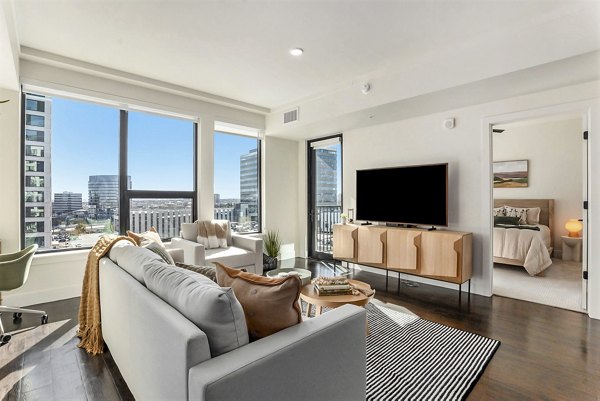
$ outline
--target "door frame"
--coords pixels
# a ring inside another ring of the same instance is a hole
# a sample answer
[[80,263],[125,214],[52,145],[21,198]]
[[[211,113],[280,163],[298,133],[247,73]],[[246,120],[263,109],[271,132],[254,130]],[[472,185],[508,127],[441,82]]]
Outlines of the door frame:
[[311,144],[317,142],[335,138],[339,138],[341,151],[340,158],[340,163],[341,167],[340,176],[341,202],[340,206],[343,213],[343,210],[343,140],[343,132],[338,132],[340,133],[312,139],[306,141],[307,157],[307,243],[307,257],[320,260],[333,260],[332,254],[314,251],[314,221],[314,190],[312,184],[316,178],[316,170],[314,164],[315,160],[313,154]]
[[[489,239],[487,246],[483,246],[483,261],[488,264],[483,266],[484,280],[486,275],[489,287],[489,294],[493,296],[493,219],[492,215],[493,205],[493,126],[496,125],[541,118],[563,114],[579,115],[581,117],[582,131],[590,131],[592,111],[592,104],[585,102],[566,103],[532,110],[521,111],[482,118],[482,146],[484,157],[482,161],[484,165],[484,170],[482,186],[484,193],[484,203],[482,209],[482,219],[483,227],[488,227]],[[583,214],[583,226],[582,273],[590,270],[590,252],[589,243],[591,239],[590,232],[590,206]],[[592,150],[591,135],[587,141],[587,152],[585,156],[586,169],[583,180],[587,195],[587,200],[589,205],[592,192],[592,175],[591,156]],[[582,311],[588,314],[590,282],[582,278]]]

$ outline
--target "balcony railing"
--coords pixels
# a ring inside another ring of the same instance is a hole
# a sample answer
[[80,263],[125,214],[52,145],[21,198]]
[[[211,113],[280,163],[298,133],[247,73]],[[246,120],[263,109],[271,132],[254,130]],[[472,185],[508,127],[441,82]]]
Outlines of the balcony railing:
[[315,236],[314,247],[316,252],[327,253],[332,253],[333,225],[341,222],[341,213],[342,211],[341,206],[316,206],[316,216],[314,230],[315,228]]

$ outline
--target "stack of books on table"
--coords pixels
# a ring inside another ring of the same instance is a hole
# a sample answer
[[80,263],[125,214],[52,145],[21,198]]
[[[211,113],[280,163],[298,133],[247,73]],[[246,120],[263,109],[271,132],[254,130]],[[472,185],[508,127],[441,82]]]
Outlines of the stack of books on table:
[[315,290],[319,296],[351,295],[353,294],[353,288],[351,284],[345,278],[335,277],[320,277],[315,279],[313,283]]

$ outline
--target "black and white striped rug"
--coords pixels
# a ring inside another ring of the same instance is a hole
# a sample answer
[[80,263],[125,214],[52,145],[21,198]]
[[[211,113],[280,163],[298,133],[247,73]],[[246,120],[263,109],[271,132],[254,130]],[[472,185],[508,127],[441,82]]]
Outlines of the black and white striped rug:
[[413,315],[400,312],[381,306],[369,304],[367,310],[370,333],[366,340],[367,348],[367,401],[390,400],[464,400],[481,375],[500,344],[499,341],[425,320]]

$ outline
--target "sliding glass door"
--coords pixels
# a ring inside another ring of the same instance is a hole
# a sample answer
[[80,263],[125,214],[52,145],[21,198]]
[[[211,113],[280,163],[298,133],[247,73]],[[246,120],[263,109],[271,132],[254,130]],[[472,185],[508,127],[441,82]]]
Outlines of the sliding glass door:
[[342,134],[334,136],[308,141],[308,253],[309,257],[319,259],[332,259],[333,225],[340,222],[342,210]]

